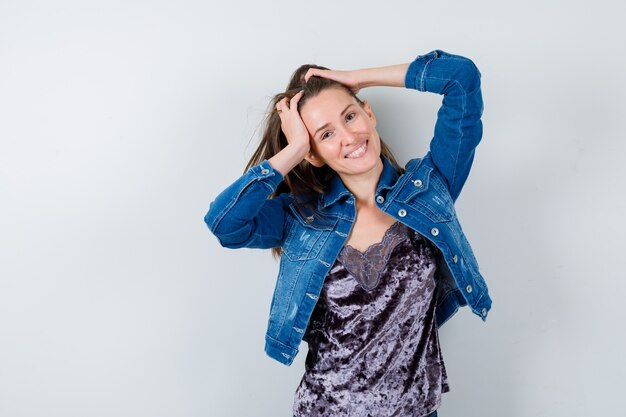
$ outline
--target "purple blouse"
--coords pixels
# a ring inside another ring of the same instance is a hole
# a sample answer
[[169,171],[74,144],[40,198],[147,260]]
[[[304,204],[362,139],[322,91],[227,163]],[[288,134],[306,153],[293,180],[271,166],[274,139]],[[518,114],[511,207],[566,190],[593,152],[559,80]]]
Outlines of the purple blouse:
[[432,243],[400,222],[396,222],[386,232],[381,242],[372,245],[363,253],[348,245],[343,248],[325,280],[323,289],[313,312],[305,335],[309,348],[305,364],[305,373],[295,393],[293,412],[296,417],[313,416],[331,416],[380,417],[389,416],[416,417],[429,415],[439,407],[442,393],[449,391],[446,372],[439,344],[435,315],[435,248]]

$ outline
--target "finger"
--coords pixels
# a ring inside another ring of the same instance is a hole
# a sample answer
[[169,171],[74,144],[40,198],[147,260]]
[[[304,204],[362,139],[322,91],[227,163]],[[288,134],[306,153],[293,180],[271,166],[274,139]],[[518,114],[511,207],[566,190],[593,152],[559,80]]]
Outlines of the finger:
[[294,95],[290,101],[290,109],[297,109],[297,104],[302,96],[304,92],[304,90],[302,90],[300,91]]
[[305,82],[309,82],[307,81],[312,77],[310,76],[318,75],[318,70],[314,68],[310,68],[305,75]]
[[323,70],[315,68],[310,68],[305,75],[305,81],[308,81],[313,76],[324,77],[325,71],[327,70]]
[[287,98],[286,97],[277,102],[277,103],[275,107],[276,111],[280,114],[279,115],[281,114],[283,110],[288,109],[286,102]]

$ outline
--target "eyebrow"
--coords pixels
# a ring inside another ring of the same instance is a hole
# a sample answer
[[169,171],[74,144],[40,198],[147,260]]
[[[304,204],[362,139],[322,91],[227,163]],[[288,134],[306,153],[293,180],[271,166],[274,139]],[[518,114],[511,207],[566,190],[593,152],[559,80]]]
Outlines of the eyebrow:
[[[316,137],[320,131],[328,127],[330,123],[327,123],[325,124],[316,130],[313,136]],[[350,107],[354,105],[354,103],[349,103],[340,114],[341,115],[343,115]]]

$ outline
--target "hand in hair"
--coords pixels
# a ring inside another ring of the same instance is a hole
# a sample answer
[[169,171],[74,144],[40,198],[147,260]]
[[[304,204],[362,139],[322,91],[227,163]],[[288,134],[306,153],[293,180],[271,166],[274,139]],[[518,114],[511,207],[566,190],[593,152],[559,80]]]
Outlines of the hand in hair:
[[355,94],[361,89],[368,87],[381,86],[404,87],[406,74],[409,64],[400,64],[381,67],[369,68],[347,71],[325,70],[313,68],[309,69],[305,75],[305,80],[308,81],[311,76],[316,76],[331,79],[345,85],[352,90]]
[[345,85],[355,94],[365,86],[359,81],[358,72],[356,71],[325,70],[316,68],[310,68],[305,75],[304,79],[308,82],[309,78],[313,76],[316,76],[333,80]]
[[281,122],[281,129],[285,135],[289,145],[295,145],[300,151],[308,152],[310,148],[310,140],[309,133],[298,111],[298,103],[304,92],[305,91],[301,91],[296,94],[290,100],[286,97],[279,101],[276,105],[276,111],[278,112]]

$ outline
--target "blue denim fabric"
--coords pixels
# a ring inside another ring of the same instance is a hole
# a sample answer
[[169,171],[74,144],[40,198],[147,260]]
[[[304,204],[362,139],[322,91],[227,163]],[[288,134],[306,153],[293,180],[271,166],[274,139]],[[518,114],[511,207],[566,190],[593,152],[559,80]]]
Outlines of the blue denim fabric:
[[[468,176],[474,157],[474,151],[482,136],[481,118],[483,107],[480,85],[480,73],[472,61],[463,57],[436,50],[412,60],[407,70],[405,84],[407,88],[441,94],[443,98],[429,150],[423,158],[410,159],[401,176],[386,158],[382,157],[384,167],[376,191],[376,204],[380,209],[429,239],[439,248],[436,316],[439,327],[455,314],[459,307],[467,305],[484,321],[491,307],[492,301],[472,250],[456,215],[454,204]],[[333,178],[327,194],[321,195],[310,211],[302,213],[297,209],[291,193],[284,193],[272,199],[267,198],[283,180],[283,175],[265,160],[251,168],[212,201],[204,220],[222,246],[230,248],[264,248],[283,247],[280,265],[268,321],[265,350],[269,356],[289,366],[295,357],[327,274],[349,236],[356,214],[353,196],[337,175]]]

